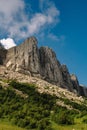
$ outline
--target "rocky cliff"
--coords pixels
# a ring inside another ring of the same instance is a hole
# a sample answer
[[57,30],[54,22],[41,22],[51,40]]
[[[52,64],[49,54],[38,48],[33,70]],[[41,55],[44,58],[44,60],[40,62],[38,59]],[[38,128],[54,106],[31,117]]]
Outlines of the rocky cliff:
[[6,57],[7,49],[6,51],[0,43],[0,65],[3,65],[6,59]]
[[[87,95],[85,89],[81,87],[79,87],[79,83],[75,75],[70,75],[69,71],[68,70],[66,65],[61,65],[59,61],[57,60],[55,52],[53,52],[53,50],[47,47],[42,47],[38,48],[37,43],[37,39],[34,37],[30,37],[23,43],[19,45],[8,50],[2,49],[1,47],[0,52],[0,64],[2,64],[6,66],[6,68],[11,70],[20,72],[24,74],[26,74],[32,76],[38,77],[47,81],[53,84],[55,84],[63,88],[65,88],[72,92],[74,92],[80,95]],[[81,94],[81,89],[84,89],[84,94]]]

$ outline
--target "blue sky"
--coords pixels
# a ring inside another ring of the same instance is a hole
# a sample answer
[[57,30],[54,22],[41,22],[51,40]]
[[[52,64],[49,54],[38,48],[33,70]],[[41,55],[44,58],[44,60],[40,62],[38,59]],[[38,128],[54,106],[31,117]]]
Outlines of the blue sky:
[[32,36],[32,35],[37,37],[38,41],[38,46],[48,46],[52,48],[56,53],[58,59],[59,59],[62,64],[66,64],[68,67],[70,73],[75,73],[77,76],[79,80],[80,84],[82,84],[87,85],[87,77],[86,79],[87,72],[87,68],[86,70],[87,64],[87,59],[86,61],[87,53],[87,1],[85,0],[0,0],[0,41],[10,47],[12,45],[19,44],[24,41],[27,37]]

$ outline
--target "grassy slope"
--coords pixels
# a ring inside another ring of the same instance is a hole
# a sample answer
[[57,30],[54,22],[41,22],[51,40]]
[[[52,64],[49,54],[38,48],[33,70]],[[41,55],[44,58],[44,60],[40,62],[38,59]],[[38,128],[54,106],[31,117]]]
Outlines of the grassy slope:
[[[14,119],[15,114],[16,112],[16,117],[18,118],[17,123],[19,119],[20,122],[20,120],[22,121],[21,123],[19,122],[19,124],[24,123],[27,119],[28,121],[28,117],[31,117],[30,120],[36,119],[34,120],[39,123],[40,126],[41,122],[43,127],[43,123],[41,119],[44,119],[45,122],[46,117],[44,116],[47,116],[47,121],[49,117],[50,119],[49,111],[52,111],[53,111],[55,107],[53,105],[55,102],[55,98],[49,95],[48,96],[46,95],[40,94],[36,91],[34,86],[31,85],[15,83],[14,82],[10,84],[11,86],[10,90],[6,91],[2,89],[1,88],[0,94],[1,92],[0,99],[2,101],[2,105],[0,105],[1,109],[1,114],[2,112],[2,108],[3,108],[4,115],[3,113],[2,118],[6,117],[5,116],[11,120],[7,120],[9,121],[7,122],[0,122],[0,130],[26,130],[21,128],[20,128],[14,125],[12,125],[9,123],[8,122],[12,120]],[[55,121],[51,120],[52,124],[52,126],[53,130],[87,130],[87,124],[83,123],[82,124],[82,119],[85,118],[87,119],[87,109],[86,105],[85,108],[83,105],[81,106],[68,100],[64,100],[64,101],[66,104],[70,104],[76,109],[80,111],[80,115],[85,109],[86,112],[84,113],[86,114],[81,117],[77,118],[76,114],[75,116],[74,114],[75,120],[75,124],[73,125],[59,125],[55,123],[53,122]],[[27,93],[29,96],[29,98],[25,99],[25,100],[19,96],[15,95],[11,89],[15,88],[22,91],[23,93]],[[60,109],[63,110],[57,106],[56,108],[58,109],[55,114],[56,115]],[[39,112],[45,112],[43,113],[39,115]],[[34,113],[33,118],[32,117],[32,113],[33,115]],[[29,127],[28,130],[31,130]],[[64,110],[65,111],[66,111],[65,107]],[[22,115],[23,117],[19,116]],[[21,120],[23,119],[25,119],[26,120]],[[72,113],[71,116],[73,116]],[[43,128],[39,129],[42,130],[42,129]],[[9,105],[10,102],[10,107]],[[18,106],[17,108],[15,107]],[[40,120],[39,122],[37,121]],[[26,90],[25,88],[26,86]],[[48,111],[46,111],[47,109]],[[46,128],[45,130],[47,130]],[[49,107],[49,110],[48,109]],[[9,110],[11,111],[8,111]],[[26,113],[27,112],[29,113]]]
[[87,130],[87,124],[83,123],[82,122],[83,118],[87,118],[86,115],[81,118],[75,118],[75,124],[73,125],[59,125],[54,122],[52,122],[52,126],[53,130]]
[[[62,126],[64,125],[57,125],[56,123],[52,122],[52,126],[53,130],[74,130],[72,129],[79,130],[87,130],[87,124],[83,124],[85,123],[81,124],[83,123],[72,125],[68,126],[66,125]],[[5,122],[0,122],[0,130],[26,130],[22,128],[20,128],[14,125],[10,125],[9,123]]]
[[87,130],[87,124],[82,123],[73,125],[57,125],[57,124],[53,122],[52,125],[53,130]]
[[0,130],[25,130],[25,129],[17,127],[17,126],[9,124],[8,122],[0,122]]

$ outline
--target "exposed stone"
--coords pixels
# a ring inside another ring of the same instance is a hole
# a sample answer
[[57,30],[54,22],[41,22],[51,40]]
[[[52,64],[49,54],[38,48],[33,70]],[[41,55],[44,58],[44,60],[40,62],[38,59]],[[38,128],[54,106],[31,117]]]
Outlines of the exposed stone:
[[28,38],[25,42],[18,46],[12,48],[8,50],[7,54],[6,63],[7,68],[9,69],[9,68],[16,71],[22,72],[23,70],[26,71],[26,70],[31,72],[32,74],[34,73],[38,74],[40,69],[39,58],[39,51],[37,47],[37,42],[36,38],[32,37],[30,38]]
[[73,88],[74,92],[80,95],[80,89],[78,80],[76,76],[77,75],[72,74],[71,76],[71,80],[73,85]]
[[6,58],[6,55],[7,51],[5,50],[1,44],[0,45],[0,65],[3,65]]
[[[38,92],[42,93],[46,93],[51,95],[55,95],[57,98],[58,96],[57,104],[58,102],[58,101],[62,101],[62,99],[68,99],[70,100],[78,103],[81,104],[84,102],[84,98],[73,93],[68,91],[67,89],[60,88],[60,87],[47,82],[47,81],[41,79],[36,77],[33,77],[28,75],[22,74],[24,73],[15,72],[11,70],[7,70],[6,67],[2,66],[0,66],[0,80],[1,86],[2,84],[5,89],[5,87],[7,88],[9,84],[8,85],[8,81],[6,84],[6,80],[9,81],[13,79],[15,79],[19,82],[24,83],[35,84],[36,88],[38,91]],[[19,92],[18,94],[20,94]]]
[[46,80],[54,84],[61,85],[63,84],[63,79],[62,74],[60,69],[61,65],[60,66],[59,60],[58,62],[55,54],[52,50],[53,49],[51,49],[47,47],[42,47],[39,49],[40,59],[40,64],[41,68],[40,71],[41,69],[40,73],[44,78]]
[[71,79],[70,74],[66,65],[61,65],[61,70],[64,83],[64,84],[68,90],[73,92],[73,85]]
[[[0,65],[5,65],[7,69],[15,72],[19,72],[26,75],[31,76],[38,77],[47,81],[51,83],[66,89],[72,92],[74,92],[78,94],[83,96],[87,96],[87,89],[82,87],[83,86],[79,86],[79,83],[76,76],[74,75],[70,75],[66,65],[61,65],[59,61],[57,60],[55,52],[53,52],[53,50],[47,47],[43,47],[39,48],[37,46],[37,39],[34,37],[30,37],[23,43],[17,46],[10,49],[6,50],[1,46],[0,47]],[[7,73],[6,75],[8,75]]]
[[79,89],[80,87],[79,91],[79,95],[87,97],[87,87],[83,85],[79,85]]

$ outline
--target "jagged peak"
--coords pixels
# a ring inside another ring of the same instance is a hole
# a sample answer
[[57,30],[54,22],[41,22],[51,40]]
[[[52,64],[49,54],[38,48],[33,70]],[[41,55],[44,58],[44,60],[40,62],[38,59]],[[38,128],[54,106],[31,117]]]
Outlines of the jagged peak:
[[31,43],[34,44],[32,43],[37,44],[38,43],[37,38],[34,36],[30,36],[32,37],[28,37],[23,43]]

